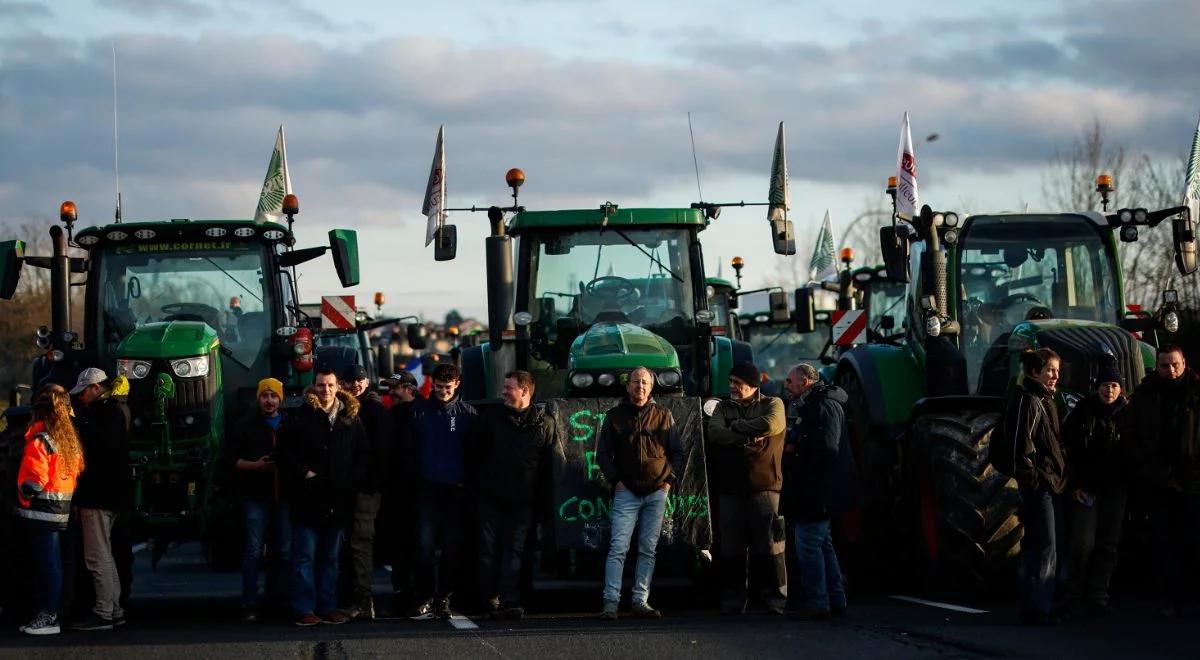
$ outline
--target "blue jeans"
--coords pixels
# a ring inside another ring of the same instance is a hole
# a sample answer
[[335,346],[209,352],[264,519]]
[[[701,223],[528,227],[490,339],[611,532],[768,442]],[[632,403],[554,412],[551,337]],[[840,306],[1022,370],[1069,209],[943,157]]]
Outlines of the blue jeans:
[[1047,490],[1033,491],[1023,487],[1021,491],[1022,499],[1020,518],[1025,530],[1021,547],[1021,570],[1020,583],[1023,611],[1046,615],[1051,613],[1054,601],[1057,566],[1057,544],[1058,496]]
[[252,500],[247,500],[243,502],[244,522],[244,550],[242,570],[242,606],[258,606],[260,599],[258,584],[258,569],[268,537],[272,540],[267,581],[268,597],[279,595],[288,582],[288,575],[291,568],[291,552],[292,538],[291,525],[286,505]]
[[343,530],[339,527],[313,528],[293,523],[292,607],[297,617],[315,613],[323,616],[337,609],[338,564],[340,548],[343,540]]
[[611,511],[612,537],[606,565],[603,599],[607,602],[619,601],[625,560],[636,525],[639,529],[638,553],[632,597],[633,603],[648,603],[650,583],[655,563],[656,547],[661,531],[668,491],[661,489],[640,498],[625,488],[615,492]]
[[843,576],[832,540],[829,520],[813,523],[795,523],[795,536],[797,563],[801,573],[801,587],[804,607],[810,610],[828,611],[832,607],[845,608],[847,604]]
[[36,575],[34,600],[36,611],[57,615],[61,607],[63,587],[63,574],[60,544],[60,531],[31,527],[30,530]]

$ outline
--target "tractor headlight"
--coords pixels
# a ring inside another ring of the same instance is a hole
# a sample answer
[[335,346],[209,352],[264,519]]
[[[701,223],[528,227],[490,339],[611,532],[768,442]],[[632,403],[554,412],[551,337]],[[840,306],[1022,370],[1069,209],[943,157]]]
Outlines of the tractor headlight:
[[926,331],[928,336],[933,337],[937,337],[941,334],[942,326],[940,318],[935,315],[929,315],[926,320]]
[[612,385],[617,381],[614,375],[610,373],[603,373],[598,376],[596,382],[601,386],[607,387]]
[[949,245],[953,245],[957,243],[958,239],[958,229],[947,229],[943,235],[943,241]]
[[1166,332],[1172,334],[1178,332],[1180,325],[1180,320],[1178,314],[1173,310],[1165,313],[1163,317],[1163,327]]
[[944,214],[944,222],[945,226],[953,228],[958,226],[959,222],[959,216],[955,213],[949,212]]
[[199,357],[187,358],[176,360],[170,362],[171,367],[176,376],[183,378],[186,377],[200,377],[209,374],[209,362],[206,356]]
[[656,373],[656,378],[657,382],[660,386],[669,388],[678,386],[681,381],[681,375],[679,371],[675,370],[667,370]]
[[119,374],[123,375],[130,379],[139,379],[144,378],[149,374],[151,367],[151,363],[147,361],[127,359],[119,359],[117,369]]
[[589,387],[593,384],[594,380],[593,376],[590,374],[580,372],[576,372],[570,376],[570,381],[573,386],[580,389]]
[[1118,212],[1118,219],[1120,223],[1125,224],[1129,224],[1133,219],[1133,212],[1128,209],[1123,209]]

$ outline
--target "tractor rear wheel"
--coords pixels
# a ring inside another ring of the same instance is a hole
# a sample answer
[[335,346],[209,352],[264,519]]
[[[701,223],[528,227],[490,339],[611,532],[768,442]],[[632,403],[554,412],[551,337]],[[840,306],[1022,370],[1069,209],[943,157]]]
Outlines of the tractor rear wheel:
[[1021,499],[1015,481],[995,470],[989,462],[990,436],[1001,418],[997,412],[961,411],[920,416],[910,428],[904,448],[905,492],[916,538],[917,558],[925,567],[926,586],[951,587],[1000,587],[1011,584],[1023,530],[1017,515]]

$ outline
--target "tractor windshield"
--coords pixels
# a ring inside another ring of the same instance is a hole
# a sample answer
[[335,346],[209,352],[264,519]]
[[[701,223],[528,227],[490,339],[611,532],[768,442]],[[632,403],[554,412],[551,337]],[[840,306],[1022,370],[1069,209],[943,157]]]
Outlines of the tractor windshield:
[[1025,320],[1057,318],[1115,323],[1121,315],[1114,256],[1098,230],[1083,216],[1063,215],[1025,216],[975,216],[967,226],[959,246],[957,270],[960,298],[959,318],[961,322],[970,378],[975,381],[983,358],[989,349],[1004,342],[1015,325]]
[[97,346],[102,346],[105,360],[112,359],[119,342],[134,328],[152,322],[178,320],[202,321],[217,331],[221,342],[235,360],[247,366],[254,363],[267,344],[271,303],[263,278],[264,246],[229,242],[216,249],[179,251],[173,244],[153,245],[116,246],[99,253]]
[[529,294],[533,299],[529,307],[537,322],[553,327],[559,318],[572,318],[585,326],[604,321],[633,323],[650,329],[673,343],[684,343],[687,336],[686,328],[694,323],[693,278],[689,247],[693,239],[693,230],[677,228],[626,229],[610,227],[534,234],[522,238],[531,241]]
[[818,368],[822,367],[819,358],[829,337],[827,332],[798,333],[793,324],[789,323],[750,324],[746,329],[746,337],[753,349],[754,362],[768,378],[768,382],[764,385],[764,393],[779,397],[789,369],[799,363],[804,362],[812,364]]
[[[882,337],[901,334],[901,327],[904,320],[905,304],[907,287],[905,283],[892,281],[879,276],[866,285],[865,307],[868,312],[868,329]],[[885,328],[885,317],[890,317],[892,328]]]

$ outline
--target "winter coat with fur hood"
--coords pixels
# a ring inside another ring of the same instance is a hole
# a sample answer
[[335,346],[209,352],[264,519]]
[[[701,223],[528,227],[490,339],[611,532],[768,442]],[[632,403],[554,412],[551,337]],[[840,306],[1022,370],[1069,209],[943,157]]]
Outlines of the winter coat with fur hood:
[[369,461],[369,445],[362,421],[358,418],[359,404],[357,398],[339,390],[333,414],[326,413],[311,389],[305,393],[305,404],[286,417],[279,430],[277,450],[280,475],[286,481],[292,522],[312,527],[345,526],[353,520],[356,487],[365,479]]

